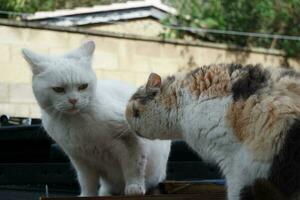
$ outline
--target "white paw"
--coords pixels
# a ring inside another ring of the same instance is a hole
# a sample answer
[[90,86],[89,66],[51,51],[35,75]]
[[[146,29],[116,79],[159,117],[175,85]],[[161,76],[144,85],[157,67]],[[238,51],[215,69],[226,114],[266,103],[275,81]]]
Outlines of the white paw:
[[79,197],[88,197],[90,195],[82,193],[79,195],[77,196]]
[[143,185],[137,184],[129,184],[131,185],[127,185],[125,189],[125,195],[131,196],[132,195],[136,196],[139,195],[144,195],[145,193],[145,187]]
[[94,192],[82,191],[79,196],[80,197],[86,197],[97,196],[97,192]]

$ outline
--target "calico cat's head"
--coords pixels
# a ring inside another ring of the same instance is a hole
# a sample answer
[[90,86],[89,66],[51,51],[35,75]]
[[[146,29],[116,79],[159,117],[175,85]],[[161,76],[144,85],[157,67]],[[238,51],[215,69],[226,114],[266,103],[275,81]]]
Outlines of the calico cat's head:
[[126,119],[129,124],[130,128],[138,135],[150,139],[173,139],[181,137],[177,133],[176,123],[173,123],[173,117],[176,113],[172,113],[172,109],[168,109],[163,103],[163,99],[169,98],[164,95],[169,95],[164,92],[166,89],[167,82],[165,81],[162,82],[161,77],[157,74],[151,73],[149,77],[146,85],[140,87],[128,102],[126,110]]
[[94,42],[90,41],[85,43],[79,48],[61,56],[52,56],[39,54],[27,49],[22,49],[23,56],[30,66],[33,74],[32,85],[34,94],[41,108],[48,111],[69,114],[75,114],[84,111],[90,103],[91,99],[94,97],[96,88],[97,81],[96,76],[91,67],[92,57],[95,47]]

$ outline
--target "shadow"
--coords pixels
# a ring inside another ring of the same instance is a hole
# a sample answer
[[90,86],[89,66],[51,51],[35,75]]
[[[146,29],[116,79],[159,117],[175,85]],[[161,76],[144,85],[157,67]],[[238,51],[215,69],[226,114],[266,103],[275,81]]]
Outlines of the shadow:
[[[225,53],[225,57],[227,58],[228,57],[233,57],[234,59],[233,61],[229,61],[231,62],[243,64],[245,64],[249,57],[251,53],[250,51],[245,50],[241,48],[242,49],[236,49],[235,47],[235,49],[228,47],[230,48],[224,49]],[[228,62],[227,60],[226,62]]]
[[297,57],[291,58],[292,57],[283,56],[280,60],[280,66],[284,68],[293,69],[300,70],[300,68],[298,67],[295,66],[299,66],[300,64],[300,58],[295,58]]
[[[186,60],[184,63],[180,65],[178,70],[179,72],[185,70],[189,70],[195,68],[199,66],[199,64],[197,64],[196,59],[195,61],[194,55],[191,54],[189,46],[185,46],[181,51],[180,49],[180,56],[183,57],[184,60]],[[187,57],[187,60],[184,58]]]
[[[182,44],[174,44],[174,48],[178,47],[176,46],[182,47],[179,51],[179,55],[182,61],[178,66],[178,72],[191,70],[202,65],[205,65],[221,63],[238,63],[243,65],[251,63],[254,64],[261,64],[265,66],[270,65],[270,61],[271,59],[271,64],[275,67],[292,68],[300,71],[300,68],[296,66],[300,66],[300,58],[292,58],[287,56],[275,50],[259,49],[252,49],[249,47],[230,46],[225,45],[201,44],[202,45],[197,44],[193,45],[189,44],[184,45]],[[197,53],[194,48],[201,48],[201,54]],[[256,56],[259,56],[258,62]],[[210,50],[216,50],[215,52]],[[262,60],[261,55],[263,58]]]

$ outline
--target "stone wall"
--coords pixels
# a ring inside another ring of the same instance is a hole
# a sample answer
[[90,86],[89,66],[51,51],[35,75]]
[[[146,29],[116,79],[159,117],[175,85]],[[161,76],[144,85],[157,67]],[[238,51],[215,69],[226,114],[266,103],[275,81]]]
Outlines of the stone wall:
[[[155,38],[142,37],[113,33],[105,33],[92,30],[73,28],[49,27],[43,27],[33,24],[27,24],[0,20],[0,115],[5,114],[22,117],[40,117],[40,112],[31,90],[31,73],[20,53],[20,49],[24,47],[46,54],[61,54],[79,46],[83,41],[92,40],[96,42],[96,48],[93,67],[99,79],[117,79],[126,81],[135,85],[140,85],[145,82],[150,72],[155,72],[165,76],[173,73],[182,68],[186,68],[204,64],[237,62],[244,63],[262,63],[266,65],[279,66],[283,58],[281,53],[277,51],[269,51],[262,49],[246,49],[230,48],[225,45],[206,43],[189,43],[181,41],[165,41]],[[300,63],[294,62],[293,64],[298,67]]]
[[120,33],[131,34],[135,34],[139,35],[155,37],[160,35],[164,31],[164,27],[158,20],[150,18],[141,18],[141,19],[125,21],[112,23],[103,24],[94,24],[90,25],[82,26],[81,27],[97,30],[102,31],[108,31]]

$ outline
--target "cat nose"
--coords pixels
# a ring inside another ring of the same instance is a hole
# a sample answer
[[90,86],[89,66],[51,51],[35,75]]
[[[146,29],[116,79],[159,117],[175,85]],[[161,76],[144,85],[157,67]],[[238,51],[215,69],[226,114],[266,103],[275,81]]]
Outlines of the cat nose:
[[75,105],[78,100],[76,99],[70,99],[68,100],[71,104]]

